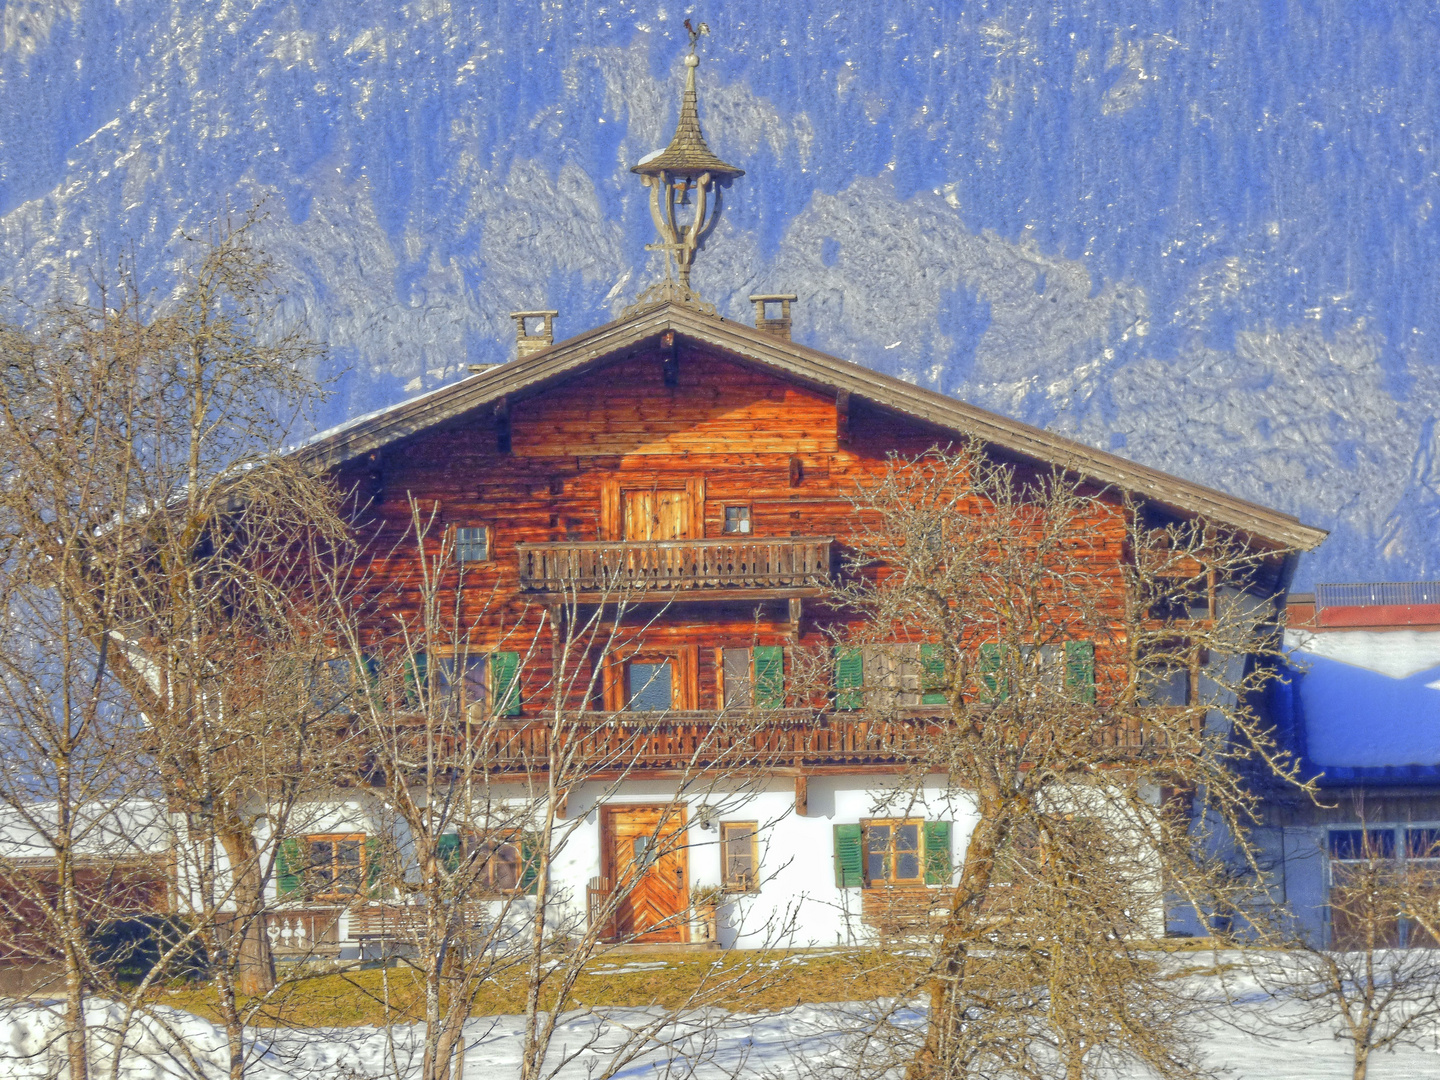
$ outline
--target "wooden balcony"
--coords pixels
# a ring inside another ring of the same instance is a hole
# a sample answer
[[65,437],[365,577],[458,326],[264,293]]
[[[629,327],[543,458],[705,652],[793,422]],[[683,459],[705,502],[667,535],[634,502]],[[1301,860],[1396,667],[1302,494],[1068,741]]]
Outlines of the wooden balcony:
[[520,588],[523,592],[606,600],[740,600],[813,596],[823,592],[830,579],[832,537],[744,538],[634,542],[517,543]]
[[[924,707],[883,719],[850,713],[800,708],[768,711],[750,716],[738,712],[570,713],[558,727],[553,720],[498,721],[471,735],[483,741],[476,766],[491,774],[532,774],[546,771],[552,749],[571,751],[597,773],[630,774],[714,765],[742,771],[848,769],[867,766],[904,765],[920,760],[943,732],[947,719]],[[1164,750],[1167,736],[1135,717],[1097,726],[1093,743],[1127,758],[1141,758]],[[1204,710],[1183,710],[1185,726],[1197,734],[1204,726]]]

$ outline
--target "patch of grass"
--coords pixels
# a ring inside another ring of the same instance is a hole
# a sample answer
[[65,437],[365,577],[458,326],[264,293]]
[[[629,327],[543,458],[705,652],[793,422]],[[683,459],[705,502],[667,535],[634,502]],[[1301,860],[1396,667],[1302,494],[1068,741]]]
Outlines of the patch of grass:
[[[775,1010],[803,1003],[835,1002],[898,994],[904,987],[904,970],[893,953],[859,950],[766,952],[620,951],[599,954],[588,963],[577,980],[569,1006],[616,1007],[714,1007],[732,1011]],[[424,1012],[424,989],[415,970],[401,964],[386,970],[370,969],[305,977],[284,988],[267,1003],[257,1023],[291,1026],[354,1026],[418,1020]],[[501,969],[481,986],[470,1008],[473,1016],[515,1014],[524,1011],[524,971],[518,968]],[[218,1020],[215,992],[204,985],[167,988],[157,993],[158,1002]],[[558,977],[550,976],[542,993],[542,1007],[554,1007]]]

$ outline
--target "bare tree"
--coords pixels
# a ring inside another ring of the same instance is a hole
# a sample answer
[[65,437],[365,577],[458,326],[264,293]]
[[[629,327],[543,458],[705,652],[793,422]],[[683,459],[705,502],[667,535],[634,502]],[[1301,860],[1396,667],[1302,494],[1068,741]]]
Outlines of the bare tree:
[[[860,531],[848,579],[834,599],[861,618],[836,631],[834,667],[843,676],[845,656],[891,652],[902,674],[898,682],[879,664],[864,664],[863,709],[880,722],[909,725],[917,744],[914,778],[940,772],[974,808],[975,821],[928,965],[914,974],[914,986],[929,995],[929,1021],[918,1044],[903,1024],[878,1032],[868,1052],[877,1072],[906,1059],[910,1078],[1061,1073],[1072,1080],[1130,1061],[1175,1078],[1200,1074],[1178,985],[1149,947],[1164,934],[1171,906],[1244,914],[1250,907],[1237,866],[1254,864],[1248,833],[1256,797],[1245,773],[1254,766],[1292,778],[1294,771],[1250,705],[1273,674],[1276,611],[1261,585],[1284,553],[1259,550],[1201,521],[1168,519],[1092,487],[1061,469],[1034,469],[997,460],[974,443],[912,459],[898,458],[854,499]],[[902,704],[905,686],[923,690],[932,704],[921,715]]]
[[321,389],[308,372],[320,353],[286,318],[269,262],[250,242],[260,215],[252,214],[197,246],[172,299],[157,305],[146,302],[131,269],[93,305],[59,303],[6,332],[6,370],[0,384],[0,433],[5,483],[0,498],[8,560],[23,567],[89,645],[97,686],[117,686],[145,728],[144,756],[169,806],[183,821],[174,834],[182,876],[175,896],[206,949],[231,1044],[232,1076],[244,1071],[242,1000],[272,991],[276,980],[264,912],[283,816],[325,773],[317,768],[335,726],[305,691],[332,633],[320,620],[335,609],[315,589],[330,578],[318,570],[352,543],[337,491],[281,451],[297,417],[317,400]]
[[1324,1024],[1351,1047],[1353,1080],[1366,1080],[1374,1054],[1428,1041],[1440,1016],[1440,920],[1435,919],[1440,907],[1440,849],[1434,829],[1402,829],[1403,842],[1397,846],[1395,828],[1368,827],[1362,812],[1358,828],[1331,833],[1331,850],[1325,853],[1330,879],[1328,941],[1298,932],[1289,936],[1285,950],[1269,955],[1261,966],[1262,978],[1281,1003],[1274,1017],[1283,1027],[1300,1031]]
[[[452,1077],[466,1045],[464,1027],[477,992],[486,980],[505,979],[523,986],[525,1016],[520,1075],[530,1080],[554,1075],[596,1047],[595,1040],[557,1050],[555,1039],[560,1016],[586,1010],[575,989],[586,967],[625,940],[614,933],[618,914],[632,903],[652,867],[674,864],[693,839],[676,813],[658,817],[636,841],[646,854],[580,895],[557,879],[553,869],[585,838],[587,812],[660,763],[674,804],[702,802],[717,816],[746,803],[775,765],[764,731],[774,709],[750,708],[703,720],[599,706],[607,667],[619,651],[643,641],[666,605],[616,575],[599,599],[573,591],[553,605],[505,607],[495,594],[467,586],[464,563],[456,558],[454,533],[439,526],[439,509],[410,500],[410,529],[385,564],[412,568],[391,581],[370,581],[359,560],[349,574],[356,611],[343,646],[355,674],[355,740],[366,752],[354,782],[375,791],[384,865],[374,872],[368,902],[351,913],[384,954],[413,969],[423,988],[423,1080]],[[678,1017],[769,983],[771,970],[760,964],[739,973],[707,975],[681,1008],[658,1009],[608,1043],[599,1075],[610,1076],[668,1039]],[[696,916],[694,897],[675,914],[643,928],[648,932],[678,931]],[[754,929],[759,940],[777,940],[791,927],[782,919]],[[713,1019],[685,1028],[693,1052]],[[594,1039],[616,1034],[601,1024]],[[571,800],[583,788],[587,805]]]

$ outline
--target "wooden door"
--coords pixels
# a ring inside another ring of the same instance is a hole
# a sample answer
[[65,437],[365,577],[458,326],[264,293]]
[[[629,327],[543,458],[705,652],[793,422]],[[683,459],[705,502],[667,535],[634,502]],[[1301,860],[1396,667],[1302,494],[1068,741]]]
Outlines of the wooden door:
[[688,857],[684,847],[685,811],[684,806],[650,806],[646,807],[603,808],[602,833],[606,856],[607,876],[621,895],[615,914],[615,931],[618,939],[652,943],[680,943],[689,941],[688,898]]
[[626,540],[640,541],[686,539],[690,537],[693,516],[690,493],[684,489],[650,489],[623,492],[624,512],[624,531]]

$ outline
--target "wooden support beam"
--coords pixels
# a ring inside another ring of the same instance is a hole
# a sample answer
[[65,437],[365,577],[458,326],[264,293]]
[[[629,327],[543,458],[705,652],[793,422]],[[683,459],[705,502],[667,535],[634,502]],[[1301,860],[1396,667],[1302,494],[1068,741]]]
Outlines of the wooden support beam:
[[836,395],[837,425],[837,444],[841,447],[849,446],[850,436],[850,392],[841,389]]
[[662,371],[664,386],[669,387],[675,387],[678,383],[678,356],[675,333],[671,330],[664,333],[661,337]]
[[550,622],[552,665],[552,672],[559,666],[562,644],[563,620],[563,609],[560,603],[552,602],[548,607]]
[[802,772],[795,775],[795,811],[797,816],[804,817],[808,814],[808,775]]
[[788,602],[790,633],[798,636],[803,612],[803,598],[793,595]]
[[570,788],[561,788],[557,795],[555,810],[557,819],[566,819],[568,810],[568,800],[570,793]]
[[497,452],[508,455],[511,451],[510,403],[508,396],[503,396],[495,402],[493,413],[496,424],[496,440]]

